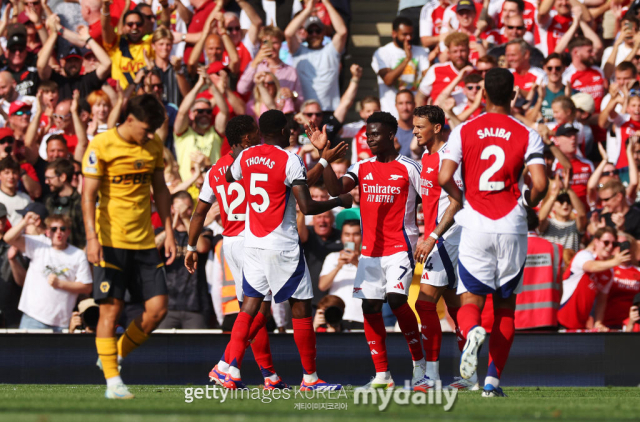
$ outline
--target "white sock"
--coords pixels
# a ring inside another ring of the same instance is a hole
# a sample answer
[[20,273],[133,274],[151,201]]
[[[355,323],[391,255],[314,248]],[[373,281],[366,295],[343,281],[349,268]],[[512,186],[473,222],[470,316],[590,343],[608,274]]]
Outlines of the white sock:
[[222,372],[226,373],[229,372],[229,364],[222,360],[220,360],[217,365],[219,371]]
[[117,363],[120,364],[121,364],[124,358],[122,356],[118,355],[117,358]]
[[378,380],[389,380],[391,377],[390,372],[388,371],[384,372],[376,372],[376,374],[375,378]]
[[426,363],[424,358],[421,359],[417,361],[413,361],[413,364],[414,368],[418,366],[425,367]]
[[315,372],[311,374],[303,374],[303,381],[307,383],[313,383],[317,381],[319,379],[317,375],[317,372]]
[[120,376],[116,376],[108,379],[106,379],[107,385],[109,387],[116,386],[114,385],[122,384],[123,382]]
[[229,366],[228,374],[233,378],[235,379],[239,379],[241,378],[241,374],[239,369],[233,366]]
[[277,374],[278,373],[273,373],[273,374],[265,378],[266,379],[268,379],[273,382],[277,382],[279,378]]
[[500,383],[500,380],[497,378],[489,376],[488,375],[485,379],[485,386],[488,384],[490,384],[495,387],[499,387]]
[[434,380],[438,380],[440,379],[439,374],[439,361],[427,361],[426,364],[426,374],[430,379]]

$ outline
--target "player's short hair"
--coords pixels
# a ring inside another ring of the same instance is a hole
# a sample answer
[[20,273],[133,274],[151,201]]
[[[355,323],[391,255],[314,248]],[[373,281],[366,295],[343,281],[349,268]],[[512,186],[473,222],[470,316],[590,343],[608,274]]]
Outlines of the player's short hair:
[[535,210],[529,207],[525,207],[525,208],[527,215],[527,219],[528,231],[532,231],[536,230],[539,224],[539,218],[535,211]]
[[190,194],[186,191],[185,190],[181,190],[181,191],[176,192],[171,195],[171,201],[172,205],[177,199],[184,199],[188,200],[193,201],[193,199]]
[[277,135],[281,134],[283,130],[287,125],[287,120],[283,112],[279,110],[268,110],[261,115],[259,119],[259,127],[262,134],[267,135]]
[[469,47],[469,42],[470,40],[468,35],[461,32],[453,32],[447,36],[444,41],[447,48],[449,49],[453,46],[465,46]]
[[525,9],[525,5],[523,0],[505,0],[505,2],[512,2],[517,4],[518,10],[521,13],[519,14],[523,14]]
[[149,94],[142,94],[131,99],[128,103],[124,114],[125,118],[131,115],[138,120],[149,125],[149,128],[156,130],[162,125],[165,119],[165,108],[155,95]]
[[273,37],[277,38],[280,42],[283,42],[285,38],[283,32],[279,27],[269,25],[271,26],[264,26],[260,29],[259,33],[259,37],[260,39],[264,39],[266,37]]
[[171,40],[172,44],[174,40],[172,32],[167,28],[163,26],[159,26],[153,33],[152,38],[152,43],[157,43],[155,42],[165,39]]
[[621,181],[614,179],[607,181],[603,186],[599,188],[599,191],[607,190],[611,190],[613,195],[620,194],[625,195],[626,191],[625,187]]
[[543,65],[547,65],[551,60],[555,59],[560,60],[563,66],[564,66],[564,63],[561,55],[557,53],[553,52],[555,53],[552,53],[543,60]]
[[0,160],[0,172],[1,172],[8,169],[14,172],[19,173],[20,171],[20,166],[18,162],[14,160],[12,156],[6,156],[6,157]]
[[578,36],[571,41],[568,46],[568,49],[570,53],[576,48],[587,46],[593,46],[593,42],[587,38],[580,36]]
[[45,218],[44,222],[47,227],[49,227],[55,222],[60,222],[66,227],[68,231],[72,230],[72,221],[70,217],[66,214],[52,214]]
[[633,63],[629,61],[623,61],[616,66],[615,70],[616,72],[620,72],[631,71],[634,78],[635,78],[637,74],[637,70]]
[[387,126],[392,132],[394,135],[397,131],[398,127],[398,123],[396,119],[391,113],[385,112],[380,111],[378,112],[374,112],[367,120],[367,125],[369,124],[378,123]]
[[237,145],[241,143],[243,137],[248,134],[254,131],[257,126],[254,119],[251,116],[245,115],[234,116],[227,124],[226,129],[226,136],[230,146]]
[[521,38],[517,38],[507,42],[506,47],[510,46],[511,45],[517,45],[520,47],[520,51],[524,54],[524,52],[530,51],[530,47],[528,43],[523,39]]
[[605,226],[598,229],[594,234],[594,238],[599,239],[601,239],[603,235],[607,233],[611,234],[615,237],[617,237],[617,232],[614,228],[609,226]]
[[555,98],[552,102],[552,106],[554,104],[560,104],[561,108],[566,111],[568,111],[572,114],[573,114],[577,111],[575,104],[571,98],[563,95],[564,96],[559,96]]
[[342,224],[342,228],[343,230],[345,226],[354,226],[361,227],[361,223],[360,220],[352,219],[348,219],[350,220],[345,220]]
[[481,75],[477,73],[472,73],[466,76],[465,75],[464,82],[465,84],[470,83],[480,83],[483,79]]
[[392,24],[392,28],[393,32],[398,30],[400,25],[403,25],[409,27],[413,27],[413,23],[409,18],[402,16],[398,16],[393,20]]
[[47,170],[52,169],[55,173],[57,177],[59,177],[64,174],[66,176],[66,180],[69,184],[74,176],[75,170],[73,163],[69,160],[64,158],[58,158],[51,162],[46,166]]
[[48,79],[50,80],[41,81],[38,87],[41,91],[49,93],[50,92],[58,92],[59,90],[59,86],[55,81]]
[[484,87],[487,94],[492,103],[498,106],[507,106],[510,104],[512,97],[514,85],[514,78],[512,73],[508,69],[500,68],[493,68],[488,70],[485,76]]
[[[136,5],[136,9],[130,10],[125,13],[123,18],[123,22],[126,22],[126,20],[129,16],[134,15],[138,16],[141,20],[141,21],[144,25],[145,19],[142,13],[138,10]],[[141,3],[144,5],[149,6],[145,4],[147,3]]]
[[360,101],[360,107],[364,109],[364,105],[369,103],[373,103],[377,104],[379,108],[381,107],[380,100],[378,97],[370,95],[371,96],[366,96],[361,100]]
[[426,118],[430,123],[434,125],[439,123],[443,128],[445,124],[445,115],[443,109],[438,106],[434,105],[425,105],[423,106],[417,107],[414,109],[413,116],[421,118]]
[[476,65],[480,63],[487,63],[492,65],[492,67],[497,67],[498,65],[496,58],[488,54],[482,57],[477,60]]

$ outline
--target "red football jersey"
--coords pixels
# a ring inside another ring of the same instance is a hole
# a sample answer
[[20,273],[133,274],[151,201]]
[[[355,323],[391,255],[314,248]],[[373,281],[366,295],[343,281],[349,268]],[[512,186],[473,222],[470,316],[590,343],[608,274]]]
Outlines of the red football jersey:
[[547,56],[554,52],[556,46],[561,37],[568,31],[573,21],[572,16],[566,16],[558,15],[556,10],[551,10],[549,13],[549,18],[545,21],[539,23],[538,27],[539,39],[539,43],[537,46],[544,55]]
[[605,313],[603,320],[603,324],[607,326],[622,326],[624,320],[629,317],[629,310],[633,303],[633,299],[640,291],[640,270],[636,267],[620,267],[614,267],[613,282],[609,291]]
[[620,146],[620,150],[617,162],[616,163],[616,168],[619,169],[627,167],[629,166],[626,150],[629,137],[633,136],[640,133],[640,122],[629,120],[623,124],[619,127],[616,126],[616,137],[618,138]]
[[522,170],[526,164],[539,164],[544,165],[542,140],[537,133],[510,116],[496,113],[486,113],[457,127],[450,134],[448,148],[443,151],[443,159],[449,159],[459,164],[465,189],[465,202],[463,208],[456,216],[456,221],[464,227],[483,232],[524,234],[528,233],[524,208],[519,202],[522,192]]
[[246,204],[246,197],[244,187],[241,182],[227,183],[225,176],[227,169],[234,161],[230,154],[226,154],[217,161],[206,174],[204,183],[200,192],[199,199],[208,203],[212,203],[215,196],[220,206],[221,225],[224,229],[223,236],[230,237],[241,235],[245,228]]
[[377,257],[388,256],[405,251],[409,253],[411,262],[413,262],[413,253],[419,234],[416,222],[416,201],[420,187],[420,164],[403,156],[398,156],[394,161],[387,163],[378,162],[376,157],[358,162],[351,166],[344,177],[350,177],[358,184],[360,191],[360,203],[362,227],[362,254],[371,257]]
[[[373,155],[367,143],[366,128],[366,123],[357,133],[353,138],[352,149],[352,162],[355,163],[359,161],[367,158],[371,158]],[[361,154],[363,154],[363,156],[361,159]]]
[[545,73],[542,69],[535,67],[531,67],[526,74],[522,75],[510,68],[514,77],[514,85],[525,91],[529,91],[534,85],[540,85],[545,77]]
[[610,288],[613,276],[613,271],[611,270],[595,273],[588,273],[584,271],[583,267],[586,262],[598,259],[590,250],[585,249],[577,253],[574,257],[569,268],[566,269],[563,282],[563,292],[561,302],[561,306],[558,312],[558,323],[568,329],[584,329],[598,292],[608,293]]
[[567,68],[563,74],[562,80],[564,85],[569,85],[572,89],[589,94],[594,99],[595,105],[595,113],[599,112],[602,100],[607,93],[605,90],[605,82],[604,75],[601,69],[595,66],[587,69],[578,71],[571,63]]
[[[422,80],[419,89],[423,94],[432,98],[432,102],[436,100],[441,92],[456,78],[459,72],[451,62],[445,62],[436,64],[430,67],[425,76]],[[462,91],[465,82],[461,81],[457,88],[453,91],[452,96],[456,99],[456,103],[461,103],[464,98]],[[461,98],[456,98],[457,96]]]
[[231,172],[235,180],[242,180],[247,198],[247,208],[245,239],[245,244],[252,247],[273,250],[293,250],[299,246],[299,239],[296,222],[296,202],[292,192],[293,185],[306,184],[306,169],[301,159],[298,155],[274,145],[263,144],[251,147],[241,152],[231,166]]
[[[577,156],[576,156],[570,160],[572,167],[573,174],[570,183],[571,187],[581,201],[589,208],[587,201],[587,186],[588,180],[594,170],[593,163],[587,159]],[[554,172],[558,172],[558,170],[562,169],[562,165],[556,160],[553,165],[552,169]]]

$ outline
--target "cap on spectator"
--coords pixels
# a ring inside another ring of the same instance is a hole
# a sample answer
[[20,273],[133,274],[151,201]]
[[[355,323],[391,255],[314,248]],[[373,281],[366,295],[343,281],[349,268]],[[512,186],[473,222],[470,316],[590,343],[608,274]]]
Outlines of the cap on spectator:
[[342,227],[345,221],[352,220],[356,220],[360,221],[360,208],[351,208],[349,209],[345,209],[338,213],[335,220],[335,225],[338,230],[342,230]]
[[83,56],[81,49],[77,47],[72,47],[65,53],[61,54],[59,58],[62,59],[67,60],[75,57],[81,60],[82,60]]
[[98,306],[94,300],[95,299],[87,298],[89,299],[85,299],[78,303],[78,311],[81,315],[82,314],[88,309],[94,307],[98,307]]
[[43,222],[48,216],[48,212],[44,204],[37,202],[30,202],[24,209],[16,211],[19,215],[25,216],[29,212],[34,212],[40,217]]
[[14,137],[14,133],[12,129],[8,127],[3,127],[5,128],[0,128],[0,140],[1,140],[8,137]]
[[457,5],[456,8],[456,13],[458,13],[461,11],[465,10],[476,11],[476,8],[474,4],[471,0],[460,0]]
[[17,100],[17,101],[12,102],[9,109],[9,116],[13,115],[20,110],[24,108],[28,108],[31,109],[31,105],[25,102]]
[[10,49],[15,46],[22,47],[26,47],[27,41],[27,34],[25,26],[22,24],[15,24],[9,25],[7,32],[7,49]]
[[555,136],[568,136],[575,135],[580,130],[575,127],[574,127],[572,123],[566,123],[562,125],[556,130],[556,132]]
[[304,27],[307,31],[311,26],[315,25],[322,29],[324,29],[324,25],[321,20],[321,19],[316,16],[309,16],[305,22]]
[[0,218],[6,217],[8,213],[6,207],[3,203],[0,203]]
[[229,72],[228,67],[224,65],[221,61],[215,61],[217,62],[212,62],[207,70],[208,75],[209,74],[218,74],[219,71],[222,70]]
[[590,95],[585,92],[580,92],[571,96],[571,99],[574,103],[577,109],[587,112],[591,114],[595,111],[595,104],[594,100],[591,95]]
[[30,23],[30,20],[26,13],[26,12],[23,11],[18,15],[17,22],[24,25]]

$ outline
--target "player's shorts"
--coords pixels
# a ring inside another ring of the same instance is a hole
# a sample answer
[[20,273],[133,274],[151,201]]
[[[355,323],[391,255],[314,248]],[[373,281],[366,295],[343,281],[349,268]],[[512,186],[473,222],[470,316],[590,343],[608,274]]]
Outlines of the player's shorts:
[[388,256],[380,257],[372,257],[362,256],[360,257],[354,284],[353,297],[361,299],[374,299],[385,300],[387,293],[395,293],[408,296],[409,289],[412,281],[414,269],[414,262],[410,260],[409,253],[405,251]]
[[455,289],[458,283],[457,281],[456,268],[458,264],[458,246],[450,244],[440,237],[438,242],[434,247],[425,262],[420,283],[430,285],[436,287],[441,287],[445,286],[449,289]]
[[[222,245],[224,254],[224,258],[230,270],[235,282],[235,288],[238,301],[242,303],[243,299],[243,290],[242,286],[243,282],[243,268],[244,246],[244,236],[239,236],[237,237],[223,237],[223,243]],[[271,301],[271,293],[264,298],[265,301]]]
[[498,293],[502,298],[506,298],[521,291],[522,287],[522,279],[527,253],[528,240],[526,234],[501,234],[476,232],[462,227],[459,249],[458,274],[460,282],[457,289],[458,294],[466,292],[484,296],[489,294]]
[[166,276],[164,263],[160,259],[157,249],[133,250],[103,246],[103,262],[95,266],[93,274],[93,297],[96,302],[109,298],[124,300],[126,291],[130,292],[132,303],[140,303],[159,295],[167,295]]
[[275,303],[280,303],[292,298],[302,300],[314,298],[311,279],[303,251],[301,246],[291,251],[285,251],[261,249],[245,246],[244,251],[243,278],[243,292],[246,297],[266,297],[271,294]]

